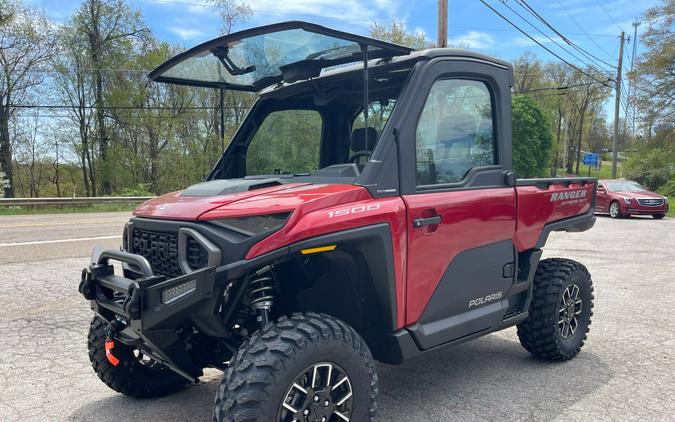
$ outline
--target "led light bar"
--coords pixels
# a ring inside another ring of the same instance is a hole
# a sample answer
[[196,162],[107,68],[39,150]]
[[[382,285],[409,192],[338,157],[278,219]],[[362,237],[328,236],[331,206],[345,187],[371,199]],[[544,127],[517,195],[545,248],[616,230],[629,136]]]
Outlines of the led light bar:
[[174,302],[195,292],[196,290],[197,283],[195,279],[193,279],[186,282],[170,288],[163,290],[161,294],[163,304],[169,304]]

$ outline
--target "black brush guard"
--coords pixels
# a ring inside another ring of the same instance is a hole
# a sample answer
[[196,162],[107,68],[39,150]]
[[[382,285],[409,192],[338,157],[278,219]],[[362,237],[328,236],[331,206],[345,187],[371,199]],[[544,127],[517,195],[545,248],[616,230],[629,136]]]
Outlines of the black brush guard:
[[[79,290],[86,299],[90,300],[92,310],[109,324],[114,339],[124,344],[138,348],[181,375],[195,382],[202,373],[202,368],[195,366],[177,332],[177,328],[190,321],[208,336],[227,337],[224,322],[218,311],[221,304],[225,282],[216,283],[216,266],[208,267],[174,278],[154,274],[146,257],[121,251],[96,249],[93,254],[91,264],[83,270]],[[171,301],[163,300],[162,293],[169,289],[188,285],[190,290]],[[116,275],[111,261],[118,261],[125,264],[129,270],[125,274],[138,274],[139,278],[129,278]]]

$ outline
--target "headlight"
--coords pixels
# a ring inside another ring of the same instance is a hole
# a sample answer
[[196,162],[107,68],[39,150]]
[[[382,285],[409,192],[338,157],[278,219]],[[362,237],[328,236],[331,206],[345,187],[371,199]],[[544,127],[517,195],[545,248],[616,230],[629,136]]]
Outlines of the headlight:
[[623,199],[626,205],[627,204],[631,204],[632,199],[627,197],[623,197]]
[[255,236],[281,228],[286,222],[291,213],[287,212],[288,213],[283,213],[232,218],[215,220],[209,221],[212,223],[225,228],[236,231],[247,236]]
[[666,203],[667,205],[668,201],[668,197],[664,196],[664,203]]

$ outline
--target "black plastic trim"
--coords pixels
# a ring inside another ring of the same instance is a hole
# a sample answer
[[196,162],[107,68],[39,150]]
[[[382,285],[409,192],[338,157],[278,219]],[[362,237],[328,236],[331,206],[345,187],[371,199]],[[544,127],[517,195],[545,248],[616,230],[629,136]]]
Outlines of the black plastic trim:
[[219,266],[222,262],[222,254],[220,249],[198,232],[192,228],[181,227],[178,231],[177,249],[178,255],[178,262],[183,274],[188,274],[194,271],[190,266],[187,260],[187,247],[188,237],[192,237],[196,241],[207,251],[208,259],[207,266],[212,267]]

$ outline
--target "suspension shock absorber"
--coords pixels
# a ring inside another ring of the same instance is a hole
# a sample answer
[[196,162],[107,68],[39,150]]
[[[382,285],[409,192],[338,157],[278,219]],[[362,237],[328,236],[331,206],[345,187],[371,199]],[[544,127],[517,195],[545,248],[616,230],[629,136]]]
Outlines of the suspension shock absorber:
[[257,311],[258,315],[258,322],[264,327],[269,321],[269,313],[271,308],[274,303],[275,295],[275,283],[273,271],[271,266],[266,266],[255,272],[249,277],[248,286],[248,297],[251,308]]

